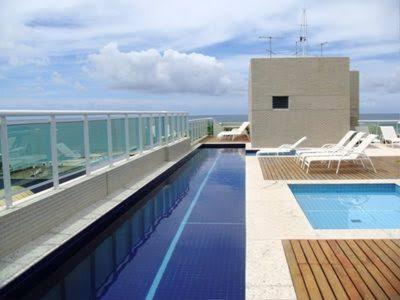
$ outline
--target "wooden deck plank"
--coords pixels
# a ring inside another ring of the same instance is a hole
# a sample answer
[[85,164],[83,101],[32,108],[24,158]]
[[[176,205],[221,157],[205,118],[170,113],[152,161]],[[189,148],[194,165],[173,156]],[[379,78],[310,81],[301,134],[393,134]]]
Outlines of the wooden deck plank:
[[300,245],[299,241],[295,240],[291,242],[292,247],[295,254],[296,260],[300,270],[311,299],[323,299],[318,287],[318,285],[314,277],[313,273],[309,264],[308,264],[305,256]]
[[363,240],[288,240],[282,241],[283,247],[298,300],[299,299],[400,299],[400,267],[396,261],[400,255],[399,240]]
[[339,174],[336,174],[336,167],[332,165],[329,170],[326,165],[316,164],[312,167],[311,172],[307,174],[306,172],[293,157],[287,157],[265,156],[259,158],[260,166],[265,180],[325,180],[350,179],[354,180],[361,179],[393,179],[400,178],[400,169],[397,162],[400,158],[399,156],[385,157],[371,157],[374,163],[378,173],[374,173],[371,169],[364,169],[361,165],[350,162],[346,162],[342,164]]
[[382,251],[384,251],[392,260],[396,265],[400,267],[400,257],[397,253],[387,246],[387,244],[382,240],[374,240],[374,241]]
[[354,240],[355,244],[361,249],[368,258],[386,279],[395,290],[397,292],[394,294],[400,293],[400,280],[397,278],[396,274],[392,272],[392,271],[373,251],[363,240]]
[[400,281],[400,268],[384,251],[378,247],[378,246],[374,241],[370,240],[363,240],[364,243],[368,245],[368,246],[383,262],[395,275]]
[[362,263],[368,271],[375,281],[381,288],[390,299],[392,299],[398,294],[397,292],[383,274],[377,267],[365,254],[354,240],[347,240],[345,242],[355,255]]
[[335,299],[335,297],[334,293],[331,288],[320,264],[307,240],[302,240],[301,239],[300,244],[313,273],[314,277],[316,281],[323,298],[324,299]]
[[348,275],[356,287],[363,299],[376,299],[372,293],[364,281],[362,277],[342,250],[338,244],[336,240],[329,240],[328,243],[330,247],[335,254],[338,259]]
[[344,268],[343,267],[333,251],[332,250],[326,240],[319,240],[318,243],[325,255],[329,263],[332,267],[340,281],[343,287],[350,299],[363,299]]
[[310,240],[309,242],[310,246],[313,251],[314,252],[319,264],[320,264],[323,271],[336,298],[341,299],[348,299],[348,297],[335,271],[329,262],[322,250],[317,240]]
[[300,299],[309,299],[309,297],[306,286],[304,281],[299,267],[297,263],[295,255],[291,245],[290,241],[282,241],[283,246],[285,253],[286,258],[288,263],[291,276],[292,280],[296,293],[297,297]]
[[349,260],[360,275],[363,279],[365,283],[369,288],[374,295],[379,299],[387,299],[387,297],[384,291],[383,290],[374,278],[368,271],[364,264],[360,261],[356,255],[344,240],[338,240],[337,242],[342,251],[343,251]]

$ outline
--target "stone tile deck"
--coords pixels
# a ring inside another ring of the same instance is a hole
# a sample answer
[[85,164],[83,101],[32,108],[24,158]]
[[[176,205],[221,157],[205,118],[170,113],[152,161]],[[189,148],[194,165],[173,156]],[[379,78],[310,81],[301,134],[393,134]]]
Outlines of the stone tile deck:
[[317,163],[311,167],[309,173],[307,174],[294,159],[293,157],[263,157],[259,158],[259,161],[263,176],[265,180],[352,180],[375,179],[395,179],[400,178],[400,156],[387,156],[383,157],[371,157],[378,173],[374,173],[371,168],[365,169],[360,165],[349,162],[342,163],[339,174],[336,174],[336,165],[329,169],[324,165]]
[[283,246],[293,282],[297,298],[303,299],[400,299],[400,240],[385,239],[381,240],[358,240],[286,240],[282,241]]

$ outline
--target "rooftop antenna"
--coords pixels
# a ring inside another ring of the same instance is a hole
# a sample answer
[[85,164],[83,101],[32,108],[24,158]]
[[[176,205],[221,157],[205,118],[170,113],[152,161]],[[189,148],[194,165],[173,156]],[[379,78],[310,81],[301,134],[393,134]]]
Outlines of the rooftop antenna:
[[299,41],[300,47],[302,50],[302,56],[306,56],[307,52],[308,38],[308,27],[307,22],[306,9],[303,9],[302,18],[302,22],[300,26],[300,34]]
[[323,54],[323,46],[327,44],[328,43],[326,40],[325,42],[321,42],[320,45],[320,55],[322,58]]
[[267,42],[269,46],[270,47],[266,49],[266,52],[269,53],[269,58],[272,58],[272,54],[276,54],[272,51],[272,39],[274,39],[277,37],[267,36],[259,36],[259,39],[264,39],[268,40]]

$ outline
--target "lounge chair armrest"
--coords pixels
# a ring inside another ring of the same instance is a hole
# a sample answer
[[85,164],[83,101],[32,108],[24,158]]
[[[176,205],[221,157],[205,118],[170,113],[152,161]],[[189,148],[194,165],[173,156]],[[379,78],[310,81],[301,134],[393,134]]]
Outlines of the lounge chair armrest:
[[279,146],[278,149],[287,148],[289,148],[293,145],[289,144],[283,144]]
[[320,148],[328,148],[333,147],[337,144],[325,144]]

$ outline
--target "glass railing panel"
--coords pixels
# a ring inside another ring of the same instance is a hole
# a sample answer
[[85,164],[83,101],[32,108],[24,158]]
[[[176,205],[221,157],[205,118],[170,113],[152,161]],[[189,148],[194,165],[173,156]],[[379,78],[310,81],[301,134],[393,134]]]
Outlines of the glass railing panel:
[[104,116],[104,118],[97,118],[89,121],[89,135],[90,155],[91,163],[96,166],[105,163],[108,159],[108,151],[107,128],[107,121]]
[[28,124],[14,124],[8,126],[9,158],[11,182],[13,195],[23,191],[28,195],[34,188],[48,184],[51,185],[52,177],[51,152],[50,147],[50,127],[49,123],[41,123],[37,122]]
[[125,137],[125,119],[123,118],[112,118],[111,122],[112,142],[112,152],[113,158],[116,158],[125,154],[126,150]]
[[57,155],[59,167],[59,174],[60,178],[65,177],[69,175],[79,173],[85,169],[84,145],[83,128],[83,121],[74,120],[76,121],[57,121],[56,127],[57,129]]
[[132,118],[129,118],[128,124],[129,130],[129,150],[131,154],[136,153],[139,149],[139,119],[136,117]]
[[364,120],[366,121],[361,120],[360,122],[359,120],[359,126],[368,126],[369,132],[373,134],[381,135],[380,126],[393,126],[397,133],[399,134],[400,132],[400,126],[398,121],[392,120],[377,120],[372,121]]
[[0,140],[0,208],[5,206],[4,191],[4,187],[3,170],[2,166],[3,168],[1,157],[2,150],[1,139]]

